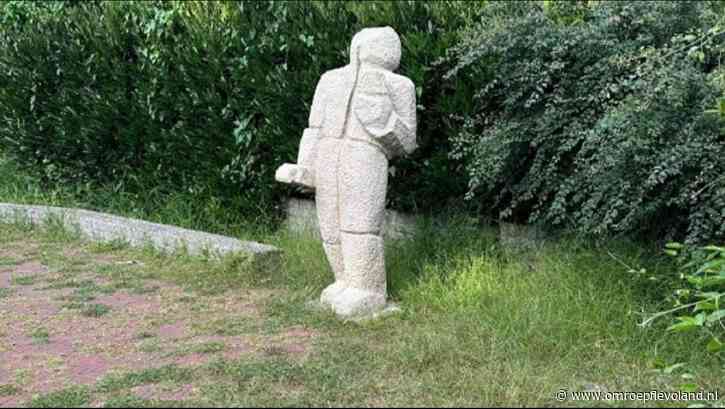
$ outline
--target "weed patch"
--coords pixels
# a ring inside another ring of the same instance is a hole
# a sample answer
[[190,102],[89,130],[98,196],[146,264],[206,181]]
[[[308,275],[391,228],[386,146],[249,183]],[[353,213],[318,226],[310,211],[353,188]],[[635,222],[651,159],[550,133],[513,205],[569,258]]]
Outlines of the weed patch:
[[91,395],[88,389],[84,387],[80,387],[76,386],[58,391],[49,393],[32,399],[28,406],[35,408],[57,408],[80,407],[89,404]]
[[91,304],[83,307],[81,314],[86,317],[94,318],[98,318],[103,316],[107,314],[111,311],[110,307],[103,304]]
[[19,388],[13,385],[7,384],[3,385],[0,385],[0,397],[6,397],[13,396],[19,393],[20,392]]
[[193,370],[172,365],[159,368],[148,369],[136,372],[119,375],[113,375],[107,376],[98,382],[96,389],[101,392],[111,392],[146,384],[153,384],[165,381],[180,383],[191,381],[193,374]]

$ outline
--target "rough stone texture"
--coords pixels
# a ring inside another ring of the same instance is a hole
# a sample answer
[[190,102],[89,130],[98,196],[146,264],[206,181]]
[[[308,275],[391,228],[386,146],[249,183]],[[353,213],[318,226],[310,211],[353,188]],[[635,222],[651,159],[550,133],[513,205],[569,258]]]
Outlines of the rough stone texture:
[[[319,237],[320,235],[319,224],[317,219],[315,202],[311,200],[295,198],[290,198],[286,204],[286,226],[290,231],[302,233],[310,233]],[[412,236],[415,230],[418,221],[415,216],[397,212],[393,210],[386,210],[382,230],[382,234],[385,238],[394,239],[404,239]]]
[[102,241],[123,240],[134,246],[150,244],[161,250],[172,251],[186,248],[190,254],[199,254],[208,250],[211,254],[222,255],[237,252],[243,252],[262,259],[274,258],[280,253],[276,247],[254,242],[248,242],[224,236],[117,216],[85,210],[43,206],[21,205],[0,203],[0,219],[8,221],[15,220],[22,220],[37,224],[44,222],[50,218],[62,221],[67,228],[77,228],[81,235],[91,240]]
[[329,306],[339,315],[345,317],[372,315],[386,308],[386,281],[382,233],[384,224],[389,160],[397,156],[412,153],[416,148],[416,88],[410,79],[393,73],[398,67],[401,55],[401,44],[397,33],[389,27],[363,29],[352,40],[350,65],[326,72],[320,79],[313,98],[308,127],[303,133],[297,164],[284,164],[277,170],[276,179],[281,182],[294,184],[315,190],[317,217],[327,256],[335,273],[336,281],[322,293],[321,302]]

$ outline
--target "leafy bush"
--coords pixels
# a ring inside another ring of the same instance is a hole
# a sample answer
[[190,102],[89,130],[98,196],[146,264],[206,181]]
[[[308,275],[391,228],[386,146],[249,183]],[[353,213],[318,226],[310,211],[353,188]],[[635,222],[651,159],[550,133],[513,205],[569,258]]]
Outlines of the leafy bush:
[[433,65],[457,39],[457,31],[481,5],[474,3],[371,2],[358,4],[343,2],[73,2],[40,3],[2,2],[0,38],[5,45],[0,52],[0,146],[28,167],[40,170],[47,182],[111,184],[119,191],[146,194],[185,191],[203,198],[213,195],[255,211],[268,210],[287,189],[272,179],[277,165],[294,159],[317,80],[324,71],[346,64],[349,59],[347,48],[353,34],[364,26],[390,24],[399,30],[405,47],[401,70],[418,84],[419,108],[426,116],[419,129],[422,148],[414,159],[396,163],[392,170],[390,203],[399,208],[428,208],[446,205],[439,198],[460,195],[466,190],[447,159],[449,147],[445,119],[461,102],[461,95],[452,95],[451,86],[439,80],[447,67]]
[[447,75],[474,85],[474,106],[462,120],[463,128],[453,139],[453,158],[464,162],[469,188],[467,197],[479,205],[481,211],[502,219],[578,229],[593,234],[644,232],[696,241],[725,238],[725,142],[717,118],[705,114],[725,88],[716,85],[723,36],[717,11],[711,3],[653,2],[549,2],[494,2],[485,9],[482,21],[469,30],[450,56],[457,64]]
[[698,330],[706,333],[709,338],[707,348],[710,352],[718,354],[725,352],[722,338],[725,332],[725,247],[712,245],[700,248],[690,248],[678,243],[668,243],[666,252],[671,256],[676,257],[681,269],[681,287],[675,291],[673,299],[674,307],[654,315],[646,320],[642,325],[647,325],[656,319],[664,316],[676,313],[676,323],[669,327],[670,331],[680,332]]
[[291,189],[273,181],[273,172],[280,163],[294,160],[317,80],[324,71],[347,63],[350,37],[364,26],[391,24],[401,34],[404,50],[400,71],[417,84],[420,148],[414,155],[391,164],[389,204],[398,210],[437,211],[468,198],[463,207],[499,219],[575,228],[593,234],[641,232],[689,241],[717,241],[725,236],[725,142],[718,115],[707,115],[725,89],[725,71],[718,65],[723,51],[722,6],[717,2],[617,2],[548,0],[532,2],[275,2],[33,2],[5,1],[0,7],[0,148],[43,176],[48,183],[95,187],[162,207],[171,193],[182,193],[193,202],[213,202],[215,208],[239,214],[267,214]]

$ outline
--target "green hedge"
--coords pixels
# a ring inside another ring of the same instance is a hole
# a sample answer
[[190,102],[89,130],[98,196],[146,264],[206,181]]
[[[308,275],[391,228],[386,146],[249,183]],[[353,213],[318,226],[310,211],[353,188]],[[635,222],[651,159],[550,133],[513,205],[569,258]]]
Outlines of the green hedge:
[[271,207],[281,196],[291,193],[286,187],[273,181],[273,172],[280,163],[294,160],[317,80],[325,71],[348,63],[348,47],[353,34],[364,26],[388,24],[398,28],[405,48],[400,70],[419,86],[419,109],[426,117],[420,127],[421,148],[414,158],[395,163],[392,169],[390,205],[405,210],[441,208],[440,198],[459,196],[466,190],[463,178],[456,178],[447,157],[448,148],[446,119],[461,98],[439,81],[447,67],[434,64],[457,39],[456,27],[463,26],[482,3],[365,2],[65,2],[51,3],[3,2],[0,60],[0,145],[22,163],[42,173],[49,182],[111,184],[126,192],[182,191],[222,197],[256,210]]
[[454,205],[490,218],[574,228],[589,234],[646,233],[693,241],[721,241],[725,235],[725,147],[718,117],[705,115],[722,95],[722,6],[717,2],[546,1],[522,2],[272,2],[32,2],[4,1],[0,8],[0,149],[50,183],[112,187],[118,194],[160,197],[178,191],[201,202],[210,199],[229,212],[266,212],[294,191],[272,180],[277,165],[294,159],[318,77],[325,71],[348,63],[348,44],[355,32],[365,26],[392,25],[401,35],[404,48],[400,71],[418,86],[420,148],[413,156],[392,163],[389,205],[399,210],[436,212]]
[[473,85],[475,108],[467,114],[463,128],[454,138],[453,156],[464,161],[469,185],[468,198],[498,218],[555,227],[570,227],[591,234],[636,233],[656,234],[660,238],[686,237],[690,241],[721,240],[725,235],[725,142],[718,117],[705,114],[723,94],[721,62],[725,35],[721,5],[715,2],[544,2],[491,3],[480,23],[471,29],[451,54],[457,65],[448,75]]

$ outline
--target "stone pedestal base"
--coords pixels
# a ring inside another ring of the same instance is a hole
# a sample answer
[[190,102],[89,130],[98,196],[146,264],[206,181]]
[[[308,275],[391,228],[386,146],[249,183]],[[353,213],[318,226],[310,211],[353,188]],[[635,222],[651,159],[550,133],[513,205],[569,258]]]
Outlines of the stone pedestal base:
[[324,305],[329,307],[339,316],[343,318],[347,318],[371,315],[384,309],[386,305],[386,298],[384,294],[377,293],[354,288],[340,286],[340,284],[335,283],[325,289],[321,295],[320,302]]
[[376,293],[348,287],[343,287],[339,283],[335,283],[326,288],[322,293],[319,301],[313,301],[309,303],[310,307],[322,309],[331,309],[335,314],[344,319],[359,321],[374,319],[402,311],[397,304],[388,302],[383,295]]

